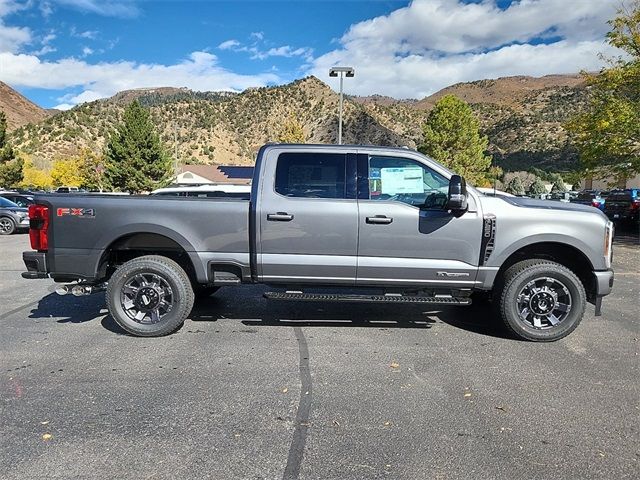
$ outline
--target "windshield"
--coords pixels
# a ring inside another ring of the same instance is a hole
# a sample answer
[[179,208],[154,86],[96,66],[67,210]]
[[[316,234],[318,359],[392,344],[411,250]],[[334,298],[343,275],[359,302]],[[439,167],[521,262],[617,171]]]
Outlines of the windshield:
[[20,208],[17,204],[2,197],[0,197],[0,207],[5,208]]

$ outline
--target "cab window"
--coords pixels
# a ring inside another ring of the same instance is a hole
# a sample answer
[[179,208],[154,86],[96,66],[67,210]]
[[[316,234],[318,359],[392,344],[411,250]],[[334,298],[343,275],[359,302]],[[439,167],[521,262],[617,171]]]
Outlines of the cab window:
[[289,197],[318,198],[327,198],[342,199],[346,198],[345,183],[346,173],[346,159],[344,154],[309,153],[284,153],[279,156],[277,161],[275,189],[277,193]]
[[369,161],[369,199],[381,201],[395,201],[422,208],[443,208],[447,200],[449,181],[443,176],[420,162],[407,158],[383,156],[370,156]]

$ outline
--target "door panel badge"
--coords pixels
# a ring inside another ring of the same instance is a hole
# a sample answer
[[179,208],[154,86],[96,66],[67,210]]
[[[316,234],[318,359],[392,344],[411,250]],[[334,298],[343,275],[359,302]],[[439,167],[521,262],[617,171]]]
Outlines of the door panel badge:
[[450,277],[456,278],[465,277],[469,277],[469,273],[463,272],[454,272],[438,271],[437,274],[438,277],[447,277],[452,278]]

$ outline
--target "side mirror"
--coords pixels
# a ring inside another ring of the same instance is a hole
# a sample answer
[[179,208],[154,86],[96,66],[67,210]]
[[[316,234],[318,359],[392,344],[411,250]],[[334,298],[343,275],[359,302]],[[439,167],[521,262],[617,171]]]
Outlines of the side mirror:
[[460,213],[466,211],[468,206],[467,197],[466,183],[463,177],[459,175],[453,175],[450,179],[448,191],[448,199],[445,209]]

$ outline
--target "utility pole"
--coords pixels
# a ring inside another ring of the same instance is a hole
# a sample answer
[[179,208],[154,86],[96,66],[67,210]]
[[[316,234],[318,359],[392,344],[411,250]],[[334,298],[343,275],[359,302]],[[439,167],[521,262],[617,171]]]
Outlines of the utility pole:
[[174,173],[176,176],[179,174],[178,167],[178,151],[177,130],[177,122],[174,121],[173,125],[174,129]]
[[355,73],[354,69],[351,67],[342,67],[338,66],[336,67],[332,67],[329,71],[329,77],[335,77],[339,76],[340,80],[339,89],[339,116],[338,139],[338,144],[341,145],[342,143],[343,115],[343,82],[344,76],[349,78],[354,77]]

